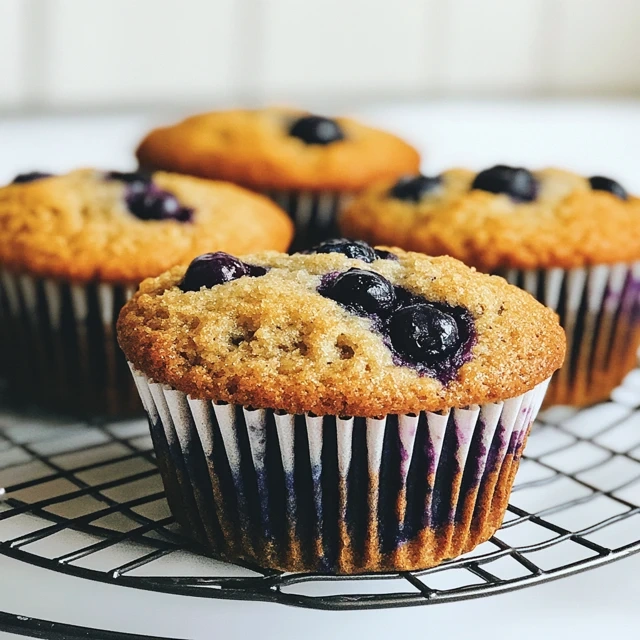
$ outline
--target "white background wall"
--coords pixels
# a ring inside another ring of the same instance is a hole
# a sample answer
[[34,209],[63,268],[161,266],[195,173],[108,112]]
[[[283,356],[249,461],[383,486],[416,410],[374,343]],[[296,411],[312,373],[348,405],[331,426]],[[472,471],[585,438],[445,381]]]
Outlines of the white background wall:
[[343,102],[428,96],[640,94],[640,0],[0,0],[0,110],[199,104],[249,103],[314,100]]

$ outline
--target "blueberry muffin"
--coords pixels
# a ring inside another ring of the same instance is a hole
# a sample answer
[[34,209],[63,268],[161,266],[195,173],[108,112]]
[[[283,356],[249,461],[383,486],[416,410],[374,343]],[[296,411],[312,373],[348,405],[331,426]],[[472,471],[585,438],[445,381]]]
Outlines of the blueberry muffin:
[[501,165],[476,173],[456,168],[435,177],[420,175],[373,188],[350,205],[339,222],[344,235],[376,243],[385,243],[434,255],[450,255],[485,272],[500,274],[558,312],[567,334],[569,356],[564,366],[552,380],[546,403],[584,406],[607,398],[611,391],[636,364],[636,354],[640,341],[640,201],[614,180],[601,176],[586,178],[567,171],[546,169],[535,172]]
[[307,254],[257,253],[240,259],[221,252],[203,255],[144,283],[123,309],[118,322],[118,338],[131,367],[150,421],[151,432],[170,507],[180,523],[205,550],[228,559],[240,559],[281,570],[348,573],[407,570],[428,567],[465,552],[491,536],[501,523],[527,434],[542,401],[547,382],[564,358],[565,338],[554,313],[502,278],[481,274],[448,257],[432,258],[399,250],[373,249],[362,242],[332,241]]
[[293,217],[297,231],[297,246],[303,246],[334,234],[335,214],[347,198],[379,180],[393,180],[404,174],[418,172],[420,159],[415,149],[394,135],[368,127],[348,118],[331,119],[292,109],[271,108],[259,110],[237,110],[207,113],[191,117],[177,124],[155,130],[148,134],[136,150],[141,167],[166,170],[207,178],[227,180],[269,195]]
[[125,362],[115,340],[115,321],[121,306],[140,281],[207,251],[218,249],[237,252],[287,248],[293,233],[291,220],[268,199],[228,184],[163,173],[152,174],[108,172],[86,169],[59,176],[36,173],[18,176],[12,184],[0,189],[0,345],[14,397],[58,409],[83,414],[125,414],[141,408]]

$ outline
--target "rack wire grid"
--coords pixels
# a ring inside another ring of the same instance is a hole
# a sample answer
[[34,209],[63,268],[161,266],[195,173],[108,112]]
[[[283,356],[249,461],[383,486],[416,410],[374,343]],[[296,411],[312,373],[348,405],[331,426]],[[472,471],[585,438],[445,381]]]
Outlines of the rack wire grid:
[[608,401],[580,411],[559,406],[542,413],[530,436],[504,523],[495,536],[467,555],[423,571],[345,577],[314,574],[281,573],[252,566],[226,563],[199,554],[181,534],[166,503],[145,420],[114,423],[73,423],[0,409],[0,512],[0,553],[26,563],[78,577],[142,589],[199,597],[269,601],[320,609],[352,609],[433,604],[484,596],[529,586],[598,566],[640,551],[640,369],[634,370]]

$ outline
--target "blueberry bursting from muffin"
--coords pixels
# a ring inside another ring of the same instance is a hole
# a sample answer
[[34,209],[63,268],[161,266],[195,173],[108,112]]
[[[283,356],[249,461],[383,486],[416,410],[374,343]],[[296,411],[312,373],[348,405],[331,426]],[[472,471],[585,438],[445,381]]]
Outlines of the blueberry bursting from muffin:
[[[317,290],[319,294],[334,301],[350,313],[368,319],[372,330],[380,335],[384,343],[391,352],[395,365],[412,367],[419,375],[434,377],[444,384],[454,380],[461,366],[471,358],[471,350],[477,338],[471,313],[465,308],[428,300],[392,283],[376,272],[364,268],[354,267],[342,272],[331,272],[323,276]],[[211,287],[244,277],[258,277],[268,273],[264,267],[247,264],[227,253],[217,252],[199,256],[191,262],[180,285],[182,292],[198,291],[202,287]],[[339,253],[368,264],[380,259],[399,260],[392,252],[374,249],[364,242],[335,239],[323,242],[308,253]]]
[[[524,168],[501,165],[496,165],[477,174],[470,188],[474,190],[480,190],[496,194],[505,194],[518,203],[532,202],[536,200],[539,188],[535,176],[528,170]],[[389,196],[398,200],[417,203],[426,195],[434,192],[442,187],[442,180],[440,176],[429,177],[422,175],[402,177],[390,190]],[[601,176],[593,176],[588,179],[592,190],[609,192],[623,201],[628,199],[627,191],[617,182],[609,178]]]

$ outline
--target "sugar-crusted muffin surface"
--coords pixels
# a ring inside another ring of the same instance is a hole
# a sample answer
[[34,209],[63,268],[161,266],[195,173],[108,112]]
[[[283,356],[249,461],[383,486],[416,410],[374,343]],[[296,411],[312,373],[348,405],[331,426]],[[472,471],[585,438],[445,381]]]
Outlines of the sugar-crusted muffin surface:
[[347,118],[335,118],[346,138],[326,145],[310,144],[288,134],[291,123],[307,113],[293,109],[272,108],[259,110],[237,110],[205,113],[193,116],[177,124],[157,129],[147,135],[137,148],[137,156],[142,166],[230,181],[255,189],[283,189],[357,191],[378,180],[389,180],[404,174],[417,172],[420,160],[417,151],[407,143],[392,134],[369,127]]
[[131,213],[126,202],[127,184],[120,180],[106,178],[107,173],[91,169],[81,169],[65,175],[49,177],[22,184],[12,184],[0,189],[0,264],[14,271],[24,271],[45,277],[59,277],[80,282],[95,280],[124,283],[137,283],[146,277],[158,274],[205,251],[218,249],[238,253],[269,249],[286,250],[293,235],[292,224],[284,212],[267,199],[233,185],[160,172],[154,173],[151,179],[157,187],[174,195],[182,206],[192,210],[191,221],[140,219]]
[[[179,287],[187,266],[176,267],[156,278],[146,280],[121,313],[118,323],[119,341],[130,363],[153,380],[165,383],[193,397],[289,412],[365,416],[438,410],[502,400],[523,393],[549,377],[562,364],[566,341],[555,314],[523,291],[507,284],[502,278],[480,274],[449,257],[432,258],[394,249],[400,260],[376,260],[370,264],[337,253],[287,256],[272,251],[243,257],[244,262],[269,268],[265,276],[240,278],[224,284],[185,293]],[[473,317],[477,337],[469,361],[463,364],[454,380],[444,384],[409,367],[395,364],[390,350],[367,318],[355,315],[336,302],[317,293],[324,275],[354,268],[369,269],[424,299],[467,308]]]
[[532,172],[537,184],[537,195],[532,202],[520,202],[503,193],[498,194],[471,188],[477,173],[462,169],[452,169],[441,174],[441,186],[427,193],[416,202],[390,197],[390,184],[382,184],[364,193],[346,209],[339,222],[342,234],[372,243],[396,245],[408,250],[419,251],[434,255],[450,255],[487,272],[500,268],[569,268],[587,265],[634,261],[640,259],[640,199],[630,196],[626,201],[606,191],[593,190],[587,178],[554,168]]

